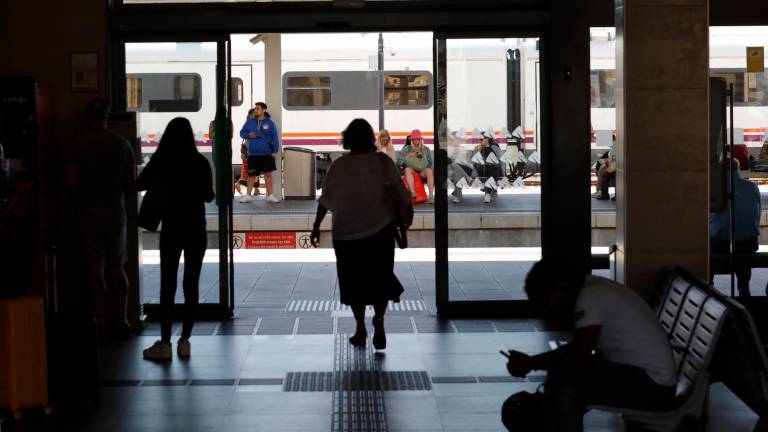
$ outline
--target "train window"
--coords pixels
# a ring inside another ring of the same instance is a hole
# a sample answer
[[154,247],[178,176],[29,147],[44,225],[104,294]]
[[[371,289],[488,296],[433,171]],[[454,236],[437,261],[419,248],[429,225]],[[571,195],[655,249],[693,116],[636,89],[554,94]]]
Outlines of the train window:
[[[378,84],[379,76],[377,71],[310,71],[306,72],[287,72],[283,77],[284,107],[289,110],[377,110],[379,105]],[[432,102],[431,92],[432,74],[427,71],[385,71],[385,107],[390,110],[407,109],[430,109]]]
[[615,108],[615,103],[614,96],[616,81],[616,73],[614,69],[596,69],[591,71],[591,108]]
[[199,74],[148,73],[144,74],[126,74],[127,106],[128,111],[145,112],[196,112],[200,110],[202,105],[202,80]]
[[384,79],[385,103],[387,107],[429,107],[429,86],[430,78],[428,74],[386,74]]
[[711,69],[711,76],[724,78],[728,85],[733,84],[734,90],[734,106],[768,106],[768,73],[749,73],[744,69]]
[[327,107],[331,105],[331,80],[329,76],[288,76],[286,79],[286,99],[285,103],[286,107]]
[[242,79],[238,78],[231,78],[231,96],[230,100],[232,106],[237,107],[242,105],[244,101],[244,90],[243,83]]

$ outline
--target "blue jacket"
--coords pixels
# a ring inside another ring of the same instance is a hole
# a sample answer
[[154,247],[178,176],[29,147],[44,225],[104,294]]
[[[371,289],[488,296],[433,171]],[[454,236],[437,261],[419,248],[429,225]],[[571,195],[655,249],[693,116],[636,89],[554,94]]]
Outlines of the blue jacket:
[[[248,155],[269,155],[280,152],[280,144],[279,137],[276,125],[270,118],[268,113],[263,121],[255,118],[248,119],[243,126],[240,132],[241,138],[248,140]],[[249,133],[256,132],[256,138],[250,138]]]
[[[735,221],[734,228],[736,241],[748,240],[755,238],[759,235],[760,231],[759,225],[761,213],[761,198],[758,186],[747,180],[740,178],[737,171],[735,174],[735,204],[734,208],[735,212]],[[725,209],[717,213],[710,214],[710,238],[718,240],[730,240],[730,230],[729,226],[730,220],[729,214],[730,200],[728,200]]]

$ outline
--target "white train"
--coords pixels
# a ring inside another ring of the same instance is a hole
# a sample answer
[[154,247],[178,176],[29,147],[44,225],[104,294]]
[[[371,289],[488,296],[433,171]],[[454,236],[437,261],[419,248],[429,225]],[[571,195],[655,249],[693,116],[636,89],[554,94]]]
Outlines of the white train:
[[[301,34],[281,35],[283,107],[269,107],[270,111],[281,110],[283,146],[295,145],[325,152],[339,152],[338,135],[353,117],[363,117],[378,127],[378,109],[376,62],[378,33],[345,34]],[[473,146],[481,133],[492,130],[499,140],[517,126],[522,126],[527,151],[537,150],[539,131],[539,55],[537,39],[449,40],[447,48],[448,129],[458,135],[466,146]],[[216,47],[214,43],[140,43],[126,45],[126,62],[128,109],[138,111],[143,152],[151,153],[168,121],[177,115],[187,117],[192,122],[201,151],[210,153],[209,124],[215,114],[215,79]],[[399,146],[411,129],[421,129],[430,145],[433,137],[434,84],[432,33],[385,33],[385,124]],[[735,128],[745,131],[743,141],[755,147],[763,141],[768,121],[768,74],[746,74],[745,46],[768,46],[768,29],[754,27],[732,28],[713,28],[711,32],[711,73],[734,82],[736,89]],[[251,35],[232,35],[232,99],[235,134],[232,140],[233,163],[239,163],[240,139],[237,134],[249,108],[256,102],[264,100],[264,46],[250,43]],[[612,131],[616,128],[614,103],[615,71],[615,29],[595,28],[591,30],[592,126],[597,131]],[[602,148],[611,144],[603,140],[593,143],[593,148]]]
[[[283,107],[269,107],[269,111],[282,110],[282,137],[284,146],[295,145],[326,152],[340,152],[339,134],[352,118],[364,117],[376,128],[378,124],[378,106],[376,60],[378,34],[299,34],[282,36],[282,77]],[[449,43],[448,82],[448,124],[451,131],[460,131],[469,146],[478,141],[481,132],[493,131],[499,139],[517,126],[523,125],[528,149],[535,149],[538,125],[538,55],[536,39],[495,39],[479,41],[474,40]],[[193,125],[201,151],[210,153],[209,124],[215,114],[215,70],[216,48],[215,43],[139,43],[126,45],[127,100],[128,109],[138,111],[143,152],[152,153],[168,121],[177,116],[187,117]],[[431,33],[385,33],[385,126],[392,133],[396,146],[401,145],[411,129],[421,129],[429,145],[433,139],[434,82]],[[240,138],[236,135],[249,109],[255,102],[264,100],[264,49],[262,44],[250,44],[251,35],[233,35],[232,99],[235,136],[232,140],[234,163],[239,163]],[[509,100],[506,88],[510,59],[520,64],[514,100]],[[519,118],[514,125],[509,125],[507,115],[511,105],[516,106]],[[510,49],[516,58],[508,58]]]

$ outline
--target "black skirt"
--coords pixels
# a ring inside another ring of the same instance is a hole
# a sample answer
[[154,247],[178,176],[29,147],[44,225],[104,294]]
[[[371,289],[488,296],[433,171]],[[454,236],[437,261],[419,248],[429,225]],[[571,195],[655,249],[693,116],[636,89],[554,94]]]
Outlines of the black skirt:
[[362,239],[346,241],[332,241],[335,251],[341,303],[347,305],[369,305],[391,301],[399,302],[404,289],[394,273],[394,227],[390,225],[377,233]]

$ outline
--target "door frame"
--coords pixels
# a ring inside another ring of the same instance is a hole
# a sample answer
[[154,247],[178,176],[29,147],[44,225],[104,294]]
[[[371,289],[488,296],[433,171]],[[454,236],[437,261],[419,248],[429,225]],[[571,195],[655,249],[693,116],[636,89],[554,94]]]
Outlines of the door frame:
[[[528,300],[511,300],[453,301],[449,299],[450,267],[448,256],[449,242],[447,176],[447,153],[441,146],[439,130],[442,113],[438,101],[444,101],[447,112],[447,83],[444,76],[447,65],[440,63],[445,61],[446,52],[445,41],[453,39],[520,38],[539,38],[541,73],[546,73],[546,53],[543,49],[547,35],[546,28],[532,29],[526,28],[518,30],[494,31],[433,32],[433,43],[434,109],[435,197],[435,238],[436,302],[437,313],[441,316],[450,318],[489,317],[532,317],[538,315]],[[542,157],[542,173],[541,214],[545,212],[545,178],[547,171]],[[541,111],[539,126],[542,130],[546,129],[549,116],[545,114],[544,107],[540,107]],[[543,98],[548,93],[547,80],[539,78],[539,82],[542,88],[537,90]],[[544,134],[538,137],[538,149],[548,149],[548,142]],[[542,226],[541,244],[542,256],[546,255],[548,245],[544,241],[544,226]]]
[[[224,106],[224,123],[225,131],[231,118],[231,46],[229,33],[199,35],[190,33],[172,35],[153,34],[113,37],[111,41],[109,61],[110,73],[109,99],[114,112],[124,112],[127,106],[126,93],[126,67],[125,43],[199,42],[217,43],[216,62],[216,91],[215,102],[217,107]],[[219,301],[215,303],[199,303],[197,318],[204,320],[231,318],[234,314],[234,279],[233,240],[231,235],[233,223],[232,193],[231,180],[216,182],[216,198],[218,212],[219,274]],[[139,297],[139,313],[154,321],[159,315],[159,304],[142,304]],[[216,174],[218,179],[232,179],[232,163],[217,163]],[[223,157],[216,157],[217,161],[231,161],[231,145],[219,147]],[[183,305],[176,303],[173,310],[180,312]],[[142,249],[139,234],[139,253]],[[226,131],[221,136],[228,136],[230,132]],[[138,262],[141,269],[141,255]],[[137,287],[140,296],[141,286]],[[221,126],[217,124],[217,132]]]

